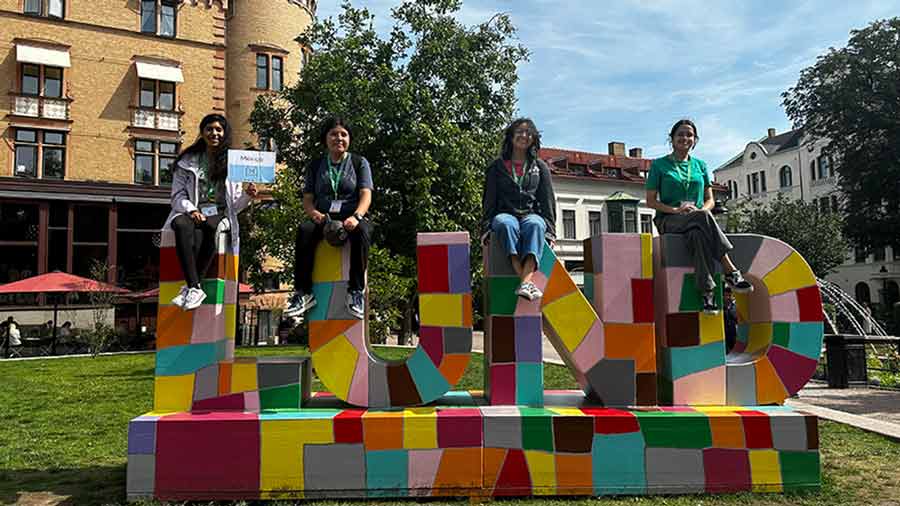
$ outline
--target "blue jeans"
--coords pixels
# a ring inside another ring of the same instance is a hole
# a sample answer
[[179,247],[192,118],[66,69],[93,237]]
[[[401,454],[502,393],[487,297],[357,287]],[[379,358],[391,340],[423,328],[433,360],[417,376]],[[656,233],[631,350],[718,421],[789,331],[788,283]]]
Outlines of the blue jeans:
[[545,242],[546,225],[544,219],[536,214],[529,214],[521,219],[506,213],[500,213],[493,218],[491,225],[492,232],[500,242],[501,246],[507,251],[508,255],[518,255],[521,261],[525,261],[528,255],[534,255],[536,264],[540,262]]

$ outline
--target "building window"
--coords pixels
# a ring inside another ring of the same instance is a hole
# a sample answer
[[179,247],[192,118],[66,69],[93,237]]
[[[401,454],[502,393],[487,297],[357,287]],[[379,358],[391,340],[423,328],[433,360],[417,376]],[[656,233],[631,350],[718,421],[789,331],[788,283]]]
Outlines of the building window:
[[830,198],[831,211],[837,213],[839,209],[838,198],[836,195],[832,195]]
[[595,211],[589,211],[588,214],[590,232],[590,236],[596,236],[602,234],[602,213]]
[[576,233],[575,210],[563,210],[563,238],[568,239],[576,239]]
[[759,173],[754,173],[751,175],[752,187],[752,194],[756,194],[759,193]]
[[779,174],[779,182],[781,188],[787,188],[792,186],[792,172],[790,166],[785,165],[780,169]]
[[256,59],[256,87],[259,89],[268,89],[269,85],[268,55],[262,54],[257,54]]
[[752,194],[752,192],[751,175],[747,173],[746,177],[747,189],[747,194],[750,195]]
[[857,302],[862,303],[871,303],[871,294],[869,286],[864,282],[859,282],[855,287],[855,297]]
[[826,213],[830,211],[829,201],[828,197],[823,197],[819,199],[818,200],[818,209],[820,213]]
[[652,215],[648,214],[640,214],[640,225],[642,234],[652,234]]
[[831,167],[831,160],[825,155],[820,155],[818,158],[818,179],[823,179],[832,176]]
[[625,206],[624,210],[625,228],[625,233],[637,233],[637,211],[635,207]]
[[61,132],[43,131],[42,176],[45,179],[64,179],[65,171],[65,134]]
[[892,247],[892,257],[894,261],[900,260],[900,244],[894,244]]
[[136,139],[134,143],[134,182],[138,184],[151,185],[170,186],[172,182],[172,165],[176,158],[179,147],[177,143],[170,142]]
[[177,19],[177,0],[141,0],[141,11],[140,26],[141,32],[146,33],[154,34],[166,37],[175,37],[176,33]]
[[21,177],[41,177],[45,179],[65,179],[65,153],[66,133],[57,131],[28,129],[15,129],[15,148],[14,175]]
[[767,187],[766,176],[765,171],[760,171],[759,174],[760,174],[761,188],[761,192],[766,193],[767,191]]
[[272,70],[272,84],[271,89],[275,91],[281,91],[283,87],[283,58],[274,56],[271,58]]
[[64,0],[24,0],[24,14],[60,18],[64,18],[65,12],[65,4]]
[[885,247],[879,247],[874,250],[873,255],[873,260],[876,262],[881,262],[885,261],[886,257]]
[[816,161],[811,159],[810,164],[810,172],[811,180],[816,180],[817,178]]
[[858,246],[854,250],[854,255],[855,263],[866,263],[867,253],[865,248]]
[[41,96],[49,98],[61,98],[63,89],[63,69],[59,67],[55,67],[31,64],[22,64],[21,71],[20,92],[25,95],[30,95]]
[[175,83],[148,79],[140,79],[139,106],[142,108],[156,109],[166,111],[172,111],[175,107]]

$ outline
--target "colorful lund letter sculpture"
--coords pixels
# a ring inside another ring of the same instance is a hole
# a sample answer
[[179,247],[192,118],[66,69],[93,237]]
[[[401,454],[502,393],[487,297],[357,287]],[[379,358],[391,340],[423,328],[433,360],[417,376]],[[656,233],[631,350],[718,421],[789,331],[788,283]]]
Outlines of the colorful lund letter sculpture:
[[155,411],[227,410],[243,410],[257,412],[261,409],[299,408],[303,399],[309,397],[311,374],[307,358],[234,358],[234,342],[236,323],[238,252],[231,250],[226,219],[216,235],[216,257],[201,283],[207,297],[198,309],[185,311],[169,303],[184,285],[184,277],[175,251],[174,232],[166,229],[161,235],[154,406]]
[[608,406],[657,405],[657,364],[655,334],[653,289],[653,250],[651,234],[626,234],[616,233],[598,235],[583,241],[585,256],[584,292],[599,316],[602,337],[592,355],[600,358],[588,375],[596,378],[597,397]]
[[[824,333],[822,303],[815,276],[806,262],[794,249],[779,240],[755,235],[729,235],[735,248],[730,255],[735,264],[755,287],[752,293],[735,295],[738,314],[738,343],[726,358],[722,313],[712,316],[703,314],[695,282],[693,265],[683,236],[666,234],[658,239],[656,293],[660,369],[660,399],[662,403],[674,405],[756,405],[780,403],[800,390],[813,376],[820,352]],[[721,274],[717,274],[716,298],[721,305]]]
[[[817,419],[778,405],[810,378],[822,341],[822,308],[814,278],[805,262],[785,243],[758,236],[734,236],[734,260],[756,287],[754,294],[738,298],[739,338],[735,350],[725,356],[722,318],[707,318],[699,313],[686,246],[679,236],[664,236],[655,243],[645,234],[606,234],[586,240],[585,297],[548,246],[540,260],[536,280],[544,299],[528,303],[513,294],[518,281],[496,244],[488,245],[485,256],[486,396],[474,391],[446,392],[462,375],[469,358],[472,327],[467,234],[418,234],[418,252],[421,343],[406,362],[390,363],[371,357],[363,321],[348,316],[343,304],[349,267],[348,251],[323,244],[317,251],[314,284],[319,304],[310,315],[312,359],[322,382],[332,391],[308,395],[309,369],[306,358],[233,360],[237,257],[223,234],[218,240],[219,259],[204,281],[209,307],[189,314],[166,305],[182,284],[171,233],[163,234],[155,410],[130,422],[127,491],[128,499],[197,500],[230,499],[647,494],[668,493],[773,492],[818,489],[820,482]],[[543,391],[539,372],[541,327],[585,391]],[[656,396],[676,406],[653,406]]]
[[468,233],[419,233],[417,240],[417,253],[420,320],[420,345],[405,362],[388,362],[372,354],[365,321],[355,319],[348,313],[345,304],[349,274],[349,243],[338,249],[323,241],[319,245],[316,253],[313,276],[313,288],[318,304],[310,313],[310,348],[316,373],[324,385],[341,400],[362,407],[405,407],[430,403],[445,394],[462,376],[469,361],[472,342],[472,314]]

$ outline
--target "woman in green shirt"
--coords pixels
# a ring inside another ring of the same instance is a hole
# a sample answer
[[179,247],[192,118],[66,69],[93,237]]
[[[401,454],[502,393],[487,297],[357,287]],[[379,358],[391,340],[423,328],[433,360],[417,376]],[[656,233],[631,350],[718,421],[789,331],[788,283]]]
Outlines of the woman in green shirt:
[[708,171],[705,162],[690,155],[699,138],[696,127],[691,120],[683,119],[675,123],[670,131],[669,136],[673,152],[652,162],[646,185],[646,204],[657,211],[654,221],[661,234],[684,234],[693,257],[698,288],[701,292],[704,312],[714,314],[718,312],[714,297],[715,281],[712,275],[715,271],[713,261],[718,258],[723,268],[726,282],[735,292],[744,293],[752,291],[753,287],[742,275],[727,254],[733,247],[712,216],[711,210],[715,205]]

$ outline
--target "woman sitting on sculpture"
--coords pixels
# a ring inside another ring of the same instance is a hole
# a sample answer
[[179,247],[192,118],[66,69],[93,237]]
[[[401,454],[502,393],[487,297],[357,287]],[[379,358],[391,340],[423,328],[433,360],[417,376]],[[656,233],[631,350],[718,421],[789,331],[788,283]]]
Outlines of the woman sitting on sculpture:
[[549,167],[537,156],[540,146],[540,135],[531,119],[521,118],[514,121],[506,128],[500,157],[487,168],[484,189],[482,226],[485,238],[492,231],[502,250],[508,254],[514,270],[522,281],[514,293],[531,301],[544,296],[533,282],[533,277],[542,256],[545,241],[553,246],[555,239],[555,199]]
[[646,183],[646,204],[657,211],[654,221],[660,234],[684,234],[694,263],[696,284],[701,296],[703,312],[714,314],[719,310],[715,302],[714,260],[719,260],[724,270],[725,283],[738,293],[752,292],[753,287],[742,275],[727,254],[733,247],[712,216],[711,209],[715,206],[709,173],[705,162],[690,155],[690,151],[695,147],[699,139],[697,128],[691,120],[683,119],[674,124],[668,136],[673,150],[669,155],[653,160]]
[[231,142],[231,129],[225,117],[218,114],[209,114],[201,120],[198,139],[190,146],[181,152],[173,164],[173,179],[171,193],[171,211],[162,230],[170,227],[174,230],[176,250],[186,283],[177,296],[170,303],[186,310],[193,310],[200,306],[207,297],[201,286],[201,276],[205,275],[216,254],[216,229],[230,230],[232,247],[236,250],[239,242],[238,213],[245,209],[258,194],[258,189],[250,182],[244,192],[242,183],[228,181],[227,153]]
[[366,216],[372,200],[373,183],[370,165],[366,158],[349,153],[352,134],[351,127],[347,121],[339,117],[331,117],[324,122],[320,131],[320,140],[325,150],[324,156],[314,160],[307,166],[302,190],[304,211],[313,221],[302,223],[298,228],[295,245],[294,290],[284,314],[291,317],[298,316],[315,306],[317,302],[312,291],[312,276],[316,247],[323,237],[331,244],[336,246],[350,240],[350,269],[346,305],[350,314],[357,319],[363,319],[365,311],[365,278],[370,242],[370,225]]

